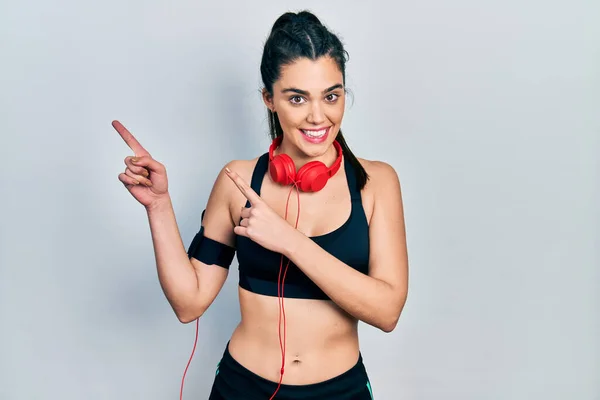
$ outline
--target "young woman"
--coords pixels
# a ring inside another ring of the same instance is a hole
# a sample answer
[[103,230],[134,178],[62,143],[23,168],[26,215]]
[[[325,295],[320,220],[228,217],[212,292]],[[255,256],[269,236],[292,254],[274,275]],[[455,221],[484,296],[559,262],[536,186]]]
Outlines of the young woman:
[[118,177],[137,200],[145,206],[149,218],[159,278],[164,293],[180,321],[186,323],[196,320],[205,312],[222,288],[235,252],[239,262],[239,298],[242,317],[229,342],[219,363],[210,398],[231,400],[304,399],[372,399],[372,392],[359,348],[357,325],[359,320],[390,333],[395,327],[407,298],[408,268],[405,229],[400,184],[394,169],[384,162],[359,159],[349,149],[340,130],[345,108],[345,73],[346,53],[339,39],[310,12],[285,13],[275,23],[264,47],[261,70],[264,85],[263,96],[268,111],[272,147],[256,159],[230,161],[217,178],[202,217],[202,227],[187,250],[181,240],[169,195],[165,167],[155,160],[118,121],[112,123],[136,155],[125,159],[126,170]]

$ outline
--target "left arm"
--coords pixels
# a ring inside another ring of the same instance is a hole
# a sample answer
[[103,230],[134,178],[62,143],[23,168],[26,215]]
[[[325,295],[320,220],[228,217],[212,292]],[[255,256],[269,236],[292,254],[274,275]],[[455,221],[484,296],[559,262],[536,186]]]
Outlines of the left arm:
[[374,192],[374,207],[369,226],[370,246],[369,275],[365,275],[353,269],[321,248],[309,238],[293,227],[265,203],[237,173],[226,168],[226,172],[252,206],[242,210],[240,225],[234,228],[235,233],[249,238],[265,248],[284,255],[298,267],[340,307],[352,316],[386,332],[391,332],[395,327],[405,303],[408,289],[408,262],[403,207],[399,180],[393,168],[387,164],[380,162],[372,162],[369,174],[371,178],[369,184]]
[[297,230],[284,251],[284,255],[296,265],[339,306],[354,317],[361,320],[386,332],[390,332],[395,328],[407,298],[408,286],[408,261],[404,218],[400,184],[396,173],[392,167],[387,164],[378,162],[370,175],[374,192],[374,207],[369,229],[370,247],[369,275],[365,275],[351,268],[324,250],[314,242]]

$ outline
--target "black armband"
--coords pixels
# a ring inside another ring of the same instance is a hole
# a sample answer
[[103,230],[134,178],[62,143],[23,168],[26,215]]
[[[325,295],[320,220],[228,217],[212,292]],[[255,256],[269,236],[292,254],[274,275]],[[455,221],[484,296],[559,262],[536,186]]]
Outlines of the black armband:
[[[235,250],[234,248],[204,236],[204,227],[201,225],[200,231],[196,234],[191,243],[187,252],[189,258],[194,258],[208,265],[218,265],[224,268],[229,268],[233,260],[235,254]],[[205,215],[203,210],[202,217]]]

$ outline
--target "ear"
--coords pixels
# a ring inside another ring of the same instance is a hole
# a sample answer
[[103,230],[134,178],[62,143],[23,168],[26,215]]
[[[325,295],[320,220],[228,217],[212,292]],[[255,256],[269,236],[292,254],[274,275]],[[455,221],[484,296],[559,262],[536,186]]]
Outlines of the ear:
[[262,93],[263,100],[268,109],[272,111],[273,112],[275,112],[274,106],[273,99],[272,95],[268,92],[266,88],[263,88]]

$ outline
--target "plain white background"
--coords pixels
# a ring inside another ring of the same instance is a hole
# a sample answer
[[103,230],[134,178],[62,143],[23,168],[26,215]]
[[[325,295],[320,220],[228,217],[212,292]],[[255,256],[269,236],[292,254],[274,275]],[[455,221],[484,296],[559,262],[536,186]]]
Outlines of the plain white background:
[[[311,9],[342,38],[350,54],[347,84],[352,93],[343,127],[350,145],[360,157],[387,161],[397,169],[403,187],[410,261],[410,295],[397,329],[389,335],[361,324],[361,347],[377,400],[497,399],[600,400],[600,231],[599,139],[600,133],[600,4],[594,1],[422,1],[418,2],[276,1],[92,1],[1,1],[0,6],[0,212],[0,398],[4,400],[81,399],[178,399],[181,376],[193,345],[194,325],[179,324],[158,286],[149,229],[144,211],[116,179],[129,150],[109,123],[119,118],[168,170],[171,191],[183,240],[188,244],[199,227],[200,215],[217,172],[230,159],[255,157],[268,149],[267,125],[260,97],[259,64],[263,42],[277,16],[287,10]],[[200,322],[200,342],[188,374],[184,399],[206,399],[223,348],[238,320],[236,260],[223,292]]]

